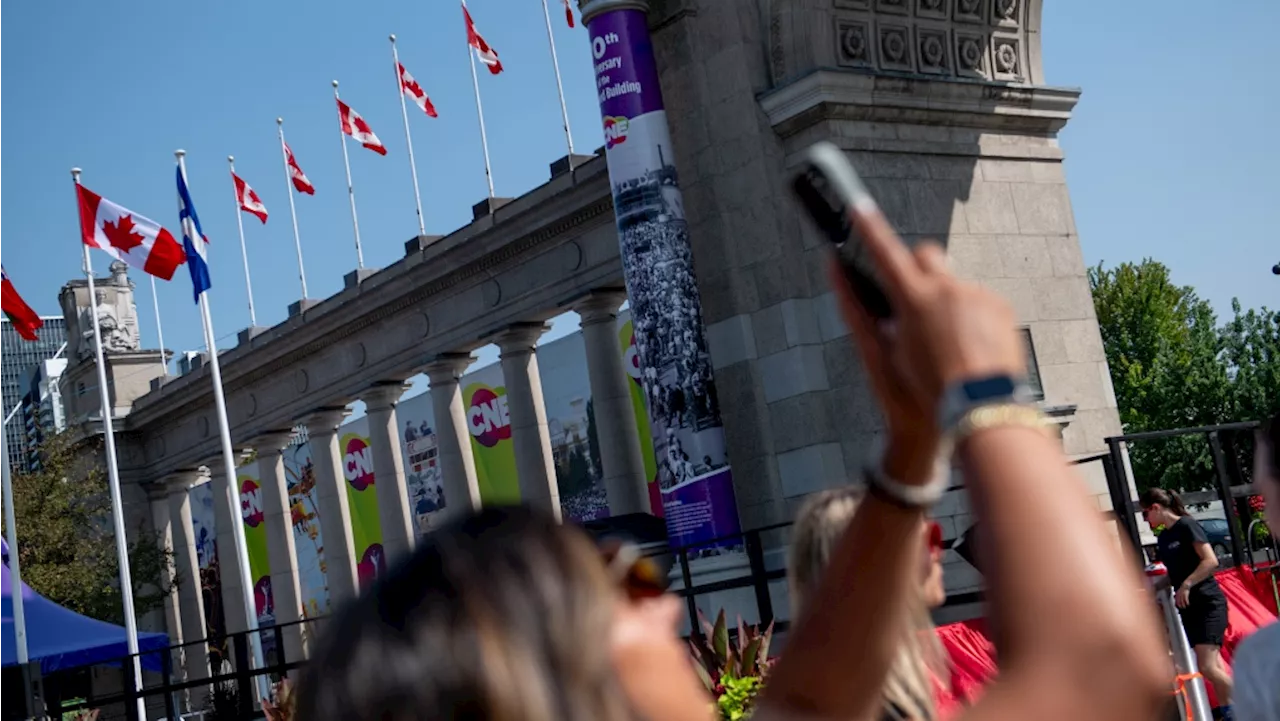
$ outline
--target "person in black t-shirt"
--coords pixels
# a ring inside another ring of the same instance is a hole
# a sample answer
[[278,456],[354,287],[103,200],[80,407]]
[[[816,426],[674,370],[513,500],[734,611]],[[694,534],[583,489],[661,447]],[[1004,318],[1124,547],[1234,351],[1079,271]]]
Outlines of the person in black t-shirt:
[[1220,651],[1228,625],[1227,600],[1213,574],[1218,567],[1218,560],[1201,525],[1190,515],[1177,494],[1163,489],[1149,489],[1140,500],[1145,519],[1153,530],[1163,527],[1157,537],[1157,557],[1167,567],[1171,584],[1175,590],[1175,599],[1188,640],[1194,649],[1199,670],[1214,687],[1219,705],[1214,711],[1215,718],[1231,719],[1230,700],[1233,689],[1233,680],[1221,658]]

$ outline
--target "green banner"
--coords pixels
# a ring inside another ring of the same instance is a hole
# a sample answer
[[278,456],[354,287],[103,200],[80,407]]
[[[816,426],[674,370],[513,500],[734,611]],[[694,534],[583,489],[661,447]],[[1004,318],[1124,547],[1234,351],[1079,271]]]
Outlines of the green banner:
[[640,442],[646,478],[648,482],[652,509],[655,514],[663,516],[660,490],[657,484],[657,464],[653,444],[649,415],[642,385],[638,354],[635,345],[632,321],[628,320],[619,331],[619,340],[625,369],[629,378],[628,384]]
[[517,504],[521,501],[505,387],[494,388],[481,383],[473,383],[463,390],[463,401],[467,411],[467,418],[481,499],[485,505]]
[[271,596],[270,591],[270,570],[263,500],[263,494],[257,479],[241,470],[236,477],[240,487],[241,507],[245,539],[250,565],[250,574],[253,581],[256,611],[260,620],[268,610],[268,600]]
[[385,571],[385,558],[382,551],[380,525],[372,454],[369,439],[359,433],[349,432],[343,435],[340,442],[343,458],[343,472],[346,480],[354,548],[362,585],[370,583]]

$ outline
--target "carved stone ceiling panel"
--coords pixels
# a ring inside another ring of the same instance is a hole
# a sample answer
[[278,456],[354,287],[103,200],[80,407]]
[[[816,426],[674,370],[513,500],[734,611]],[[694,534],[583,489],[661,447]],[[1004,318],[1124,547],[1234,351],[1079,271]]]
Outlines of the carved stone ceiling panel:
[[1039,30],[1027,26],[1028,3],[1038,0],[833,0],[835,56],[839,66],[879,72],[1006,82],[1029,82],[1028,70],[1030,63],[1027,33]]

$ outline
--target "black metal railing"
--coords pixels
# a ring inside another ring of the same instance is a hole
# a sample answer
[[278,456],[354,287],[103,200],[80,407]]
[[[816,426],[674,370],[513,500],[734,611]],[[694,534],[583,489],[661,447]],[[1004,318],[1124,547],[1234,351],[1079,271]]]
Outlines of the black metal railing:
[[1188,436],[1203,436],[1208,448],[1213,472],[1208,491],[1182,494],[1188,504],[1199,504],[1214,500],[1221,501],[1228,526],[1231,557],[1235,565],[1254,564],[1254,547],[1268,544],[1256,544],[1246,534],[1249,528],[1242,523],[1242,518],[1248,518],[1247,498],[1257,493],[1245,468],[1241,465],[1242,450],[1251,440],[1247,437],[1261,425],[1256,420],[1207,426],[1135,433],[1107,438],[1109,462],[1105,463],[1109,488],[1117,519],[1142,563],[1146,562],[1137,518],[1138,510],[1124,457],[1124,446]]
[[[119,674],[119,690],[102,694],[94,693],[92,681],[86,686],[81,669],[62,670],[43,676],[40,683],[43,705],[49,717],[58,718],[80,711],[98,709],[100,721],[115,718],[139,721],[137,700],[142,699],[152,717],[163,708],[163,718],[173,720],[195,716],[211,721],[221,718],[251,719],[264,717],[256,701],[261,689],[269,690],[288,673],[304,665],[305,657],[289,658],[287,636],[295,632],[307,640],[320,619],[306,620],[266,627],[254,632],[242,632],[175,645],[167,648],[138,654],[145,667],[159,666],[159,673],[144,672],[142,688],[135,687],[132,654],[95,668],[110,666]],[[252,637],[256,632],[264,648],[264,666],[255,669],[250,662]],[[230,658],[218,668],[208,669],[206,659],[219,659],[219,649],[226,649]],[[188,655],[191,662],[182,663]]]
[[[263,680],[270,686],[305,663],[303,658],[288,658],[286,636],[296,627],[311,642],[323,618],[266,627],[258,631],[266,649],[264,668],[250,668],[249,632],[234,633],[141,654],[160,661],[159,679],[133,689],[130,656],[116,662],[121,671],[121,691],[104,695],[76,694],[74,701],[64,701],[58,685],[67,672],[58,672],[43,678],[45,706],[52,717],[79,710],[111,707],[121,709],[118,717],[137,721],[136,700],[142,698],[170,719],[191,717],[181,713],[183,696],[198,695],[212,699],[233,689],[230,700],[236,716],[206,713],[203,721],[229,717],[247,719],[264,717],[255,702],[256,686]],[[678,571],[681,584],[670,592],[684,599],[691,635],[701,635],[698,599],[709,595],[750,588],[756,618],[762,627],[774,622],[777,629],[785,629],[788,620],[777,619],[769,584],[786,578],[785,557],[770,565],[766,551],[786,548],[785,535],[793,524],[786,522],[676,548],[651,548],[647,554],[660,559],[673,575]],[[1138,434],[1107,439],[1109,452],[1073,460],[1074,464],[1100,463],[1106,476],[1117,521],[1141,555],[1141,543],[1136,523],[1136,502],[1130,490],[1120,443],[1206,432],[1217,470],[1217,494],[1230,499],[1246,494],[1248,487],[1230,484],[1240,473],[1226,459],[1236,455],[1235,450],[1224,451],[1217,433],[1250,430],[1258,424],[1242,423],[1220,426]],[[698,560],[718,558],[742,559],[745,555],[746,565],[744,573],[694,586]],[[215,668],[209,676],[174,673],[186,649],[195,647],[197,657],[230,655],[229,669]],[[1240,563],[1249,558],[1233,503],[1224,503],[1233,526],[1233,552]],[[984,600],[982,589],[948,596],[945,606],[967,605]]]

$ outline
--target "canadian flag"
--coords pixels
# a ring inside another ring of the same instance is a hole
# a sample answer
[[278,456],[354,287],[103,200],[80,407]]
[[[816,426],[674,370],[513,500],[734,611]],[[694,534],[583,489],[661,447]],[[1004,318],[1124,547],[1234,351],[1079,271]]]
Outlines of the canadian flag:
[[402,64],[397,64],[402,92],[410,97],[427,116],[434,118],[438,117],[437,111],[426,93]]
[[36,331],[43,326],[43,321],[38,315],[22,298],[12,284],[6,272],[0,266],[0,306],[21,338],[30,341],[39,340]]
[[254,190],[241,178],[233,172],[232,175],[239,207],[243,211],[258,217],[263,224],[267,223],[268,214],[264,205]]
[[492,49],[478,32],[466,6],[464,1],[462,7],[466,25],[468,44],[476,50],[476,56],[488,69],[491,74],[496,75],[504,70],[496,51]]
[[570,0],[563,0],[564,9],[567,22],[569,28],[574,28],[575,26],[574,16],[571,7]]
[[339,112],[342,132],[352,137],[359,142],[366,148],[384,156],[388,153],[385,148],[367,123],[361,116],[338,98],[337,103]]
[[290,178],[294,187],[298,192],[313,195],[315,194],[315,189],[298,164],[289,146],[285,142],[284,146]]
[[77,186],[78,200],[83,242],[87,245],[102,250],[112,257],[164,280],[170,280],[178,266],[186,261],[185,250],[172,234],[154,221],[104,199],[83,186]]

